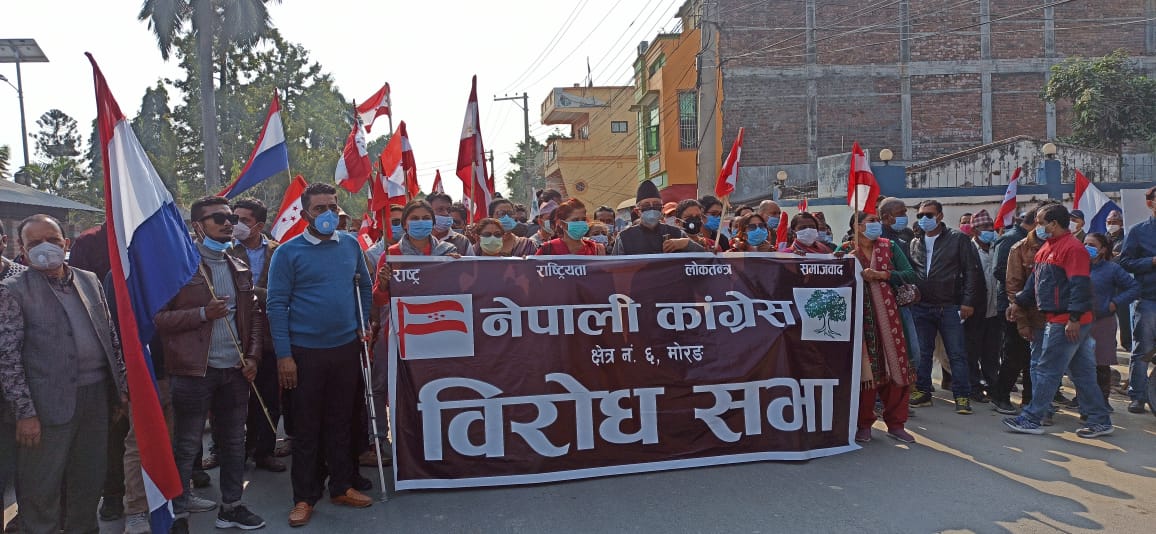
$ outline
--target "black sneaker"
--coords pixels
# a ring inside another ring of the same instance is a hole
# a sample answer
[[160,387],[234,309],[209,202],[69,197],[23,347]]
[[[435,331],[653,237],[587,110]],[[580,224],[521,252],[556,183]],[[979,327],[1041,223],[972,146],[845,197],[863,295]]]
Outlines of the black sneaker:
[[1129,404],[1127,410],[1131,413],[1140,414],[1145,413],[1144,401],[1139,400],[1132,400]]
[[193,471],[191,475],[192,486],[199,489],[209,487],[211,484],[211,478],[205,471]]
[[107,496],[101,499],[103,500],[99,509],[99,517],[101,521],[109,522],[118,520],[122,518],[124,514],[123,496]]
[[970,399],[967,397],[955,397],[955,412],[958,414],[968,415],[973,413],[971,406]]
[[912,407],[930,407],[932,404],[932,397],[930,393],[921,391],[916,391],[911,394],[909,401],[909,405]]
[[1019,411],[1010,401],[1000,400],[993,400],[992,402],[994,410],[1001,414],[1008,415],[1017,415]]
[[243,503],[237,503],[230,507],[222,505],[215,523],[216,528],[220,529],[231,528],[236,528],[244,530],[253,530],[261,528],[265,526],[264,520],[247,509]]
[[991,401],[990,397],[986,393],[980,392],[970,394],[970,400],[975,403],[985,404]]
[[189,529],[188,522],[187,518],[177,518],[174,522],[170,528],[169,534],[189,534]]

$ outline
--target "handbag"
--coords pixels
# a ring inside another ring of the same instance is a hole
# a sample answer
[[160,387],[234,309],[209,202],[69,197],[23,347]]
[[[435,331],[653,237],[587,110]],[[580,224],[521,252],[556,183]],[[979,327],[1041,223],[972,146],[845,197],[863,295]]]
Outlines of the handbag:
[[920,290],[915,284],[903,284],[895,288],[896,300],[898,306],[903,307],[920,302],[921,297]]

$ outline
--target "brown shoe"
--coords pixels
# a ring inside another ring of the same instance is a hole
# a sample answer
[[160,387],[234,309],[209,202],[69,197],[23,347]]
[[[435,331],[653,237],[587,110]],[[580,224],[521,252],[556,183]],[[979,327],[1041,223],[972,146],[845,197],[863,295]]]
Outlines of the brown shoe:
[[347,506],[355,508],[364,508],[373,505],[373,500],[355,489],[350,488],[342,495],[331,498],[331,503],[338,505]]
[[313,507],[307,503],[303,502],[298,502],[291,511],[288,518],[289,525],[292,527],[300,527],[308,524],[313,513]]
[[[377,467],[378,455],[372,448],[359,456],[359,465],[363,467]],[[388,466],[392,465],[392,455],[387,451],[381,455],[381,462],[383,466]]]

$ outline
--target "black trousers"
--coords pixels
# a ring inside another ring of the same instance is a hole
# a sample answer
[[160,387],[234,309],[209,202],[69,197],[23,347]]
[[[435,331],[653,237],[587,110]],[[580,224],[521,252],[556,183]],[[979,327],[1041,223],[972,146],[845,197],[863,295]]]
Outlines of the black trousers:
[[314,349],[292,346],[292,353],[296,363],[298,376],[297,388],[291,391],[293,402],[291,417],[294,425],[292,466],[293,501],[314,504],[322,497],[322,459],[329,476],[328,490],[331,496],[343,495],[352,485],[352,480],[357,468],[350,451],[354,424],[355,403],[359,402],[360,366],[360,342],[354,341],[334,348]]
[[1019,376],[1023,375],[1023,387],[1021,391],[1022,398],[1024,403],[1029,403],[1032,397],[1032,388],[1029,370],[1031,355],[1030,343],[1020,336],[1015,323],[1004,320],[1003,357],[999,370],[995,388],[991,395],[995,400],[1010,401],[1010,393]]
[[[250,395],[246,428],[246,449],[255,460],[273,456],[276,443],[276,432],[271,428],[256,394]],[[254,384],[264,402],[273,425],[277,425],[282,415],[281,398],[281,391],[275,354],[271,352],[266,352],[260,362]]]
[[126,452],[125,441],[130,428],[129,414],[125,413],[118,417],[110,417],[110,423],[106,464],[106,473],[103,491],[103,497],[107,499],[111,498],[122,499],[125,495],[124,457]]
[[[973,317],[968,319],[964,325],[971,391],[977,393],[984,391],[991,393],[996,384],[1000,365],[1000,356],[1003,333],[1005,326],[1006,320],[998,314],[989,318]],[[986,383],[986,387],[981,384],[981,380]]]

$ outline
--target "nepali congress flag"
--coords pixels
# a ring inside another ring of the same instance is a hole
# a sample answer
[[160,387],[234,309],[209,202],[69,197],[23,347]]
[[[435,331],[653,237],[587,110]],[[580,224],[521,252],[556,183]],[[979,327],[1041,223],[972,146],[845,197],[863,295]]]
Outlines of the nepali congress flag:
[[118,322],[132,406],[131,415],[137,438],[143,478],[153,532],[168,532],[174,519],[171,500],[182,493],[183,486],[175,464],[168,431],[158,398],[156,382],[147,347],[155,332],[154,316],[193,276],[200,260],[179,211],[110,91],[103,75],[91,54],[86,54],[92,64],[97,106],[97,125],[103,162],[105,211],[113,288],[118,315]]
[[489,204],[495,191],[493,179],[487,169],[484,146],[481,132],[475,75],[472,79],[472,85],[460,139],[456,173],[463,183],[463,197],[472,214],[470,221],[476,221],[486,217]]
[[432,187],[431,191],[434,193],[444,193],[444,188],[441,177],[440,170],[436,170],[435,177]]
[[716,183],[716,195],[720,198],[730,195],[734,190],[737,183],[738,171],[740,164],[742,146],[745,128],[740,127],[739,132],[726,159]]
[[411,145],[407,135],[405,122],[401,120],[395,133],[390,138],[379,159],[381,166],[381,177],[373,181],[373,195],[370,209],[376,211],[387,207],[391,204],[405,204],[408,199],[415,198],[420,192],[417,180],[416,165]]
[[301,197],[308,184],[302,176],[297,175],[287,188],[273,226],[270,233],[277,242],[284,242],[300,234],[307,228],[308,224],[301,214],[302,206]]
[[472,299],[471,295],[437,295],[439,296],[393,298],[394,309],[391,318],[394,330],[398,335],[399,357],[406,359],[466,357],[474,355],[473,336],[471,329]]
[[1018,184],[1022,169],[1021,167],[1017,167],[1010,180],[995,220],[997,228],[1006,228],[1013,224],[1017,207],[1018,191]]
[[263,127],[248,161],[237,178],[217,195],[232,199],[261,182],[281,172],[289,170],[287,147],[280,112],[279,96],[275,93]]
[[371,128],[376,118],[382,116],[391,117],[391,110],[390,87],[387,82],[383,87],[376,92],[368,99],[356,108],[357,113],[364,126],[367,133],[371,132]]
[[1074,193],[1074,208],[1082,211],[1086,217],[1084,230],[1089,233],[1095,232],[1106,233],[1106,220],[1110,211],[1122,211],[1119,205],[1110,199],[1085,177],[1080,171],[1075,170],[1076,182]]
[[808,201],[806,197],[803,197],[801,201],[798,204],[797,208],[800,213],[807,212],[808,210]]
[[364,129],[359,119],[355,121],[344,147],[342,157],[338,162],[335,172],[335,181],[342,187],[353,194],[359,192],[372,173],[372,165],[368,153]]
[[856,210],[871,214],[876,213],[876,201],[879,194],[879,186],[871,170],[869,162],[864,152],[856,140],[853,144],[848,181],[848,191],[847,202],[849,206]]

